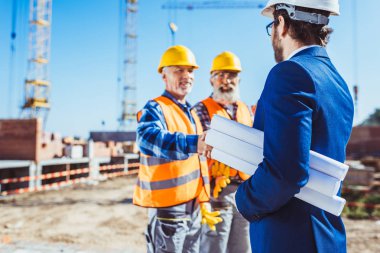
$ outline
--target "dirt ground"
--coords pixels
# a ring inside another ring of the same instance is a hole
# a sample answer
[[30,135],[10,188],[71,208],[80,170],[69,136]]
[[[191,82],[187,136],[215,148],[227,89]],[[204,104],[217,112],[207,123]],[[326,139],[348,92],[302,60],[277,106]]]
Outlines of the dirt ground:
[[[93,252],[128,252],[135,253],[146,252],[143,232],[147,221],[146,210],[132,205],[131,201],[135,177],[122,177],[91,185],[85,184],[77,185],[59,190],[25,194],[0,200],[0,252],[16,252],[20,253],[31,252],[39,252],[43,253],[52,252],[78,253]],[[348,253],[371,253],[380,252],[380,221],[355,221],[345,219],[348,241]]]

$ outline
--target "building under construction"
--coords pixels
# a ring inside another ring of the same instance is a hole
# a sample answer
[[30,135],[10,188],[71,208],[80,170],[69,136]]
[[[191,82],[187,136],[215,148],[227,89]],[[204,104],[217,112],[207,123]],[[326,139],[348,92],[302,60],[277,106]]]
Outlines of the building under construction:
[[[136,84],[135,76],[136,56],[136,17],[138,9],[136,0],[127,0],[120,5],[123,14],[121,17],[123,25],[119,28],[123,34],[123,73],[120,80],[123,84],[123,98],[121,102],[122,112],[119,119],[121,131],[109,132],[92,132],[89,139],[84,139],[69,137],[63,137],[56,133],[47,133],[44,126],[47,121],[51,106],[50,99],[50,89],[52,85],[49,73],[50,67],[52,10],[53,0],[29,0],[28,34],[28,48],[27,71],[24,86],[24,99],[19,119],[0,119],[0,196],[50,189],[81,182],[135,173],[138,166],[138,156],[135,144],[135,137],[136,100],[135,96]],[[16,38],[16,33],[12,30],[12,40]],[[18,14],[15,10],[13,20],[16,20]],[[14,9],[18,1],[13,1]]]

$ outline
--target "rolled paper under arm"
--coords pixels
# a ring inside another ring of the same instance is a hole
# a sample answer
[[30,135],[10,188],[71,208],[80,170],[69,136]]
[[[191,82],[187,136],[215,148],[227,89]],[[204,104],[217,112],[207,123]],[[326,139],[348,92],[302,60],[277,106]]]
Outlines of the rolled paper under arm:
[[345,205],[346,201],[346,200],[340,197],[336,196],[330,197],[325,195],[306,187],[303,187],[299,193],[295,195],[295,197],[304,201],[310,204],[328,212],[334,215],[339,216],[341,213]]
[[[309,179],[305,187],[307,187],[328,196],[333,196],[337,194],[339,190],[341,182],[337,179],[315,170],[311,168],[309,171]],[[238,158],[232,154],[240,150],[233,150],[234,152],[223,151],[219,149],[219,146],[215,146],[211,153],[211,157],[216,160],[225,164],[231,167],[241,171],[249,175],[253,175],[258,167],[257,163],[251,163]],[[228,142],[230,145],[231,141]],[[239,153],[244,153],[243,151]]]
[[[345,204],[345,200],[339,197],[335,196],[327,196],[314,190],[307,187],[307,184],[305,187],[301,188],[300,193],[296,194],[295,197],[310,204],[322,209],[334,215],[339,216],[343,209]],[[257,165],[246,162],[228,154],[215,148],[212,151],[211,156],[212,158],[228,165],[234,168],[244,168],[240,170],[248,174],[254,173],[258,166]]]
[[259,165],[249,163],[233,156],[222,151],[217,148],[213,148],[212,152],[211,153],[211,158],[218,161],[223,163],[233,168],[243,172],[249,175],[253,175],[256,170],[258,166]]
[[[257,147],[263,149],[264,139],[264,133],[261,131],[239,123],[225,118],[215,114],[211,122],[210,128],[226,134],[230,136]],[[336,178],[342,181],[345,177],[347,173],[349,166],[345,164],[325,156],[314,151],[310,151],[309,166],[314,169]],[[254,163],[258,164],[256,160]]]

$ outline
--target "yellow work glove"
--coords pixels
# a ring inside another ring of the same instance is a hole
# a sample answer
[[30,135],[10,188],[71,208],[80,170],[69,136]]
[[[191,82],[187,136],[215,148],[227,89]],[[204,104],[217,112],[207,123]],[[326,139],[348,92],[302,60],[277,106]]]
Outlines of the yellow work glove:
[[213,196],[214,198],[218,198],[219,194],[222,190],[222,189],[226,187],[230,182],[229,175],[230,177],[230,167],[220,162],[216,161],[214,161],[214,163],[212,167],[212,177],[215,178],[215,186],[213,192]]
[[226,176],[224,177],[229,178],[230,174],[230,167],[224,164],[222,165],[224,165],[223,168],[222,173],[221,171],[222,175],[222,176]]
[[215,178],[220,176],[224,176],[229,177],[230,173],[230,167],[222,163],[215,160],[212,164],[211,171],[211,176]]
[[230,179],[228,177],[222,176],[220,176],[215,179],[215,186],[213,192],[213,196],[214,198],[218,198],[219,196],[219,194],[222,190],[224,188],[230,183]]
[[209,203],[202,203],[200,205],[201,207],[201,211],[202,219],[201,223],[203,224],[207,224],[209,226],[210,230],[215,231],[216,229],[215,225],[223,221],[224,220],[220,217],[220,212],[218,211],[211,212],[211,207]]
[[213,160],[211,166],[211,176],[215,178],[216,176],[217,178],[217,174],[219,169],[219,162],[215,160]]

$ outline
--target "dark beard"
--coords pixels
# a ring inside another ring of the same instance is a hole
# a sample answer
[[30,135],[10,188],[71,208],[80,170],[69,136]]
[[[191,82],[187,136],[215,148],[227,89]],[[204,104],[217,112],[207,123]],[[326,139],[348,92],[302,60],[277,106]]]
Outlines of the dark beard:
[[277,30],[275,29],[274,31],[272,43],[273,51],[274,49],[275,61],[278,63],[284,61],[283,52],[283,47],[280,45],[279,40],[279,36]]

